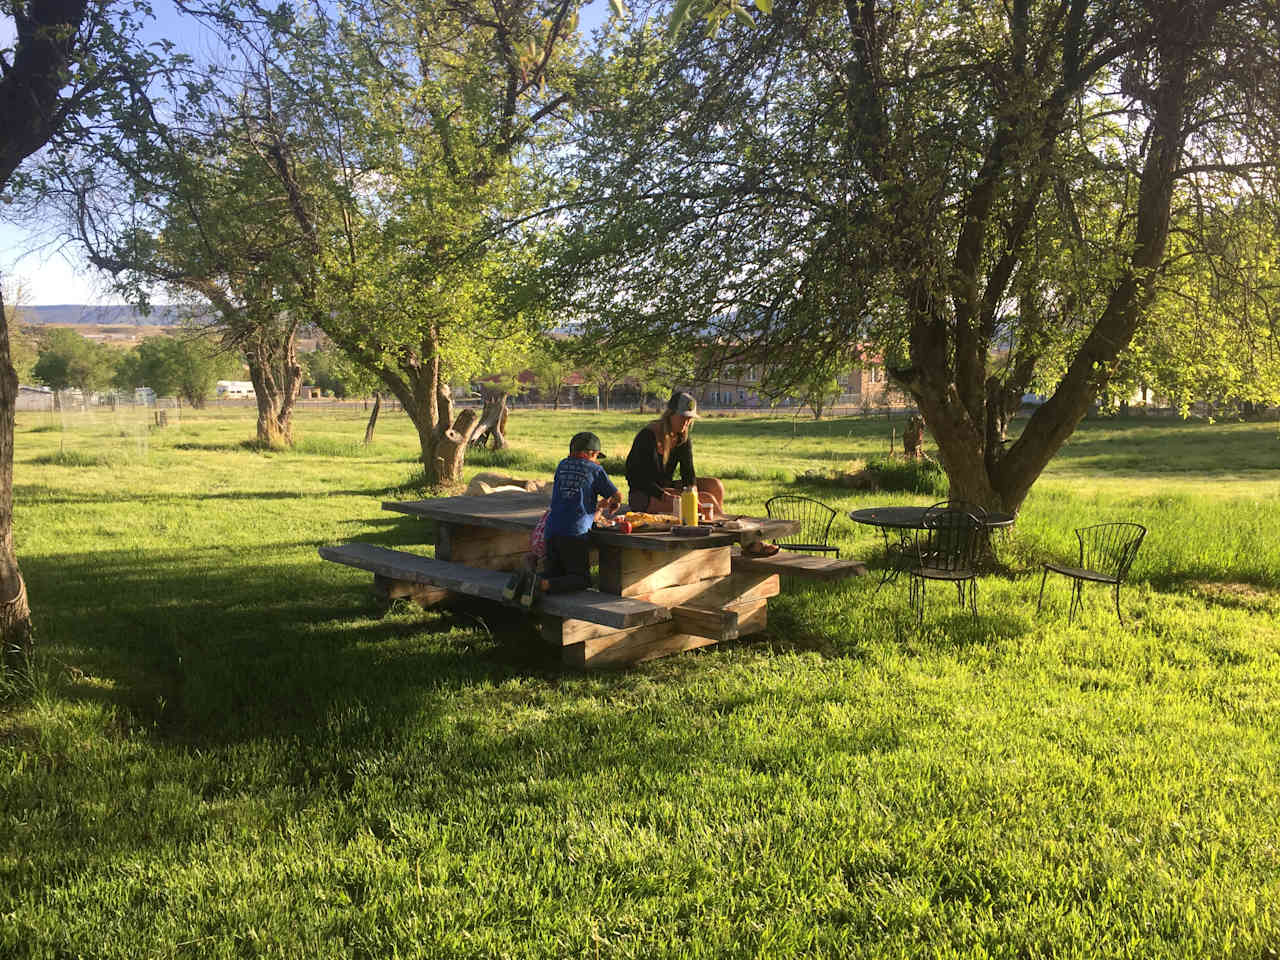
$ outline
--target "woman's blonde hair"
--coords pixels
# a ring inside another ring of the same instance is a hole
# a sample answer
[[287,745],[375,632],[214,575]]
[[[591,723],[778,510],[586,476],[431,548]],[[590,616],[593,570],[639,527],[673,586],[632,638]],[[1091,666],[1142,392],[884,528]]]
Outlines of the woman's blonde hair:
[[[648,426],[654,432],[658,451],[665,466],[673,447],[687,440],[693,423],[693,419],[687,419],[683,428],[679,433],[672,432],[670,420],[674,413],[667,409],[658,419],[651,422]],[[673,443],[668,444],[668,438],[675,438]]]

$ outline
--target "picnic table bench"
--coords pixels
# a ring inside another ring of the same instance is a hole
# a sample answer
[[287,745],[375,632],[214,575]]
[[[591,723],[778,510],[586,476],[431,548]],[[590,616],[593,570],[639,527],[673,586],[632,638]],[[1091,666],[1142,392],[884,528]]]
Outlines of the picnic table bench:
[[[533,609],[543,637],[561,649],[564,663],[585,668],[629,664],[757,632],[767,625],[767,600],[779,593],[779,573],[829,579],[835,574],[821,563],[795,566],[793,560],[824,561],[820,558],[782,554],[768,559],[733,554],[742,532],[718,529],[702,536],[682,536],[674,533],[594,529],[590,539],[599,564],[598,589],[540,596]],[[320,547],[324,559],[373,572],[377,589],[388,597],[408,596],[426,607],[458,594],[503,603],[502,591],[510,572],[519,568],[528,552],[530,534],[549,504],[548,493],[503,492],[482,496],[464,496],[382,504],[383,509],[434,520],[435,558],[359,543]],[[763,537],[785,535],[794,526],[790,521],[758,519]],[[866,572],[860,564],[832,560],[843,576]]]

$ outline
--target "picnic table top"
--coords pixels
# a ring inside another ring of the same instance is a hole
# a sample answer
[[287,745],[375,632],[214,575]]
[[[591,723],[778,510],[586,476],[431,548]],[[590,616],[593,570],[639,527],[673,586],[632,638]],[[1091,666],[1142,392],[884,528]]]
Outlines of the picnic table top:
[[[450,523],[478,526],[515,532],[531,532],[548,506],[549,493],[503,492],[479,496],[458,496],[415,501],[383,502],[383,509]],[[741,541],[742,531],[714,529],[709,535],[683,536],[665,532],[635,532],[628,534],[599,527],[591,533],[595,544],[636,549],[662,550],[701,549],[728,546]],[[767,539],[793,532],[798,525],[791,521],[762,518],[751,518],[759,524],[762,537]]]

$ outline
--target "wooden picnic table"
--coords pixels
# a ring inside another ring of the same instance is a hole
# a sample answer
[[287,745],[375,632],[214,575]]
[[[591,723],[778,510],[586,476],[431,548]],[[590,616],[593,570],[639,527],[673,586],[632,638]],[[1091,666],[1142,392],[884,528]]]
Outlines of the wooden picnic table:
[[[599,566],[598,589],[543,596],[534,608],[543,637],[561,648],[564,661],[582,668],[633,663],[764,630],[767,622],[767,600],[780,591],[779,573],[823,579],[866,572],[862,564],[793,555],[765,559],[745,556],[735,549],[745,531],[720,528],[701,536],[639,530],[628,534],[598,527],[590,535]],[[324,558],[374,572],[376,584],[385,596],[408,596],[427,607],[459,594],[501,602],[505,572],[520,569],[529,551],[529,535],[549,505],[549,493],[502,492],[487,495],[383,502],[383,509],[434,521],[434,558],[358,543],[320,549]],[[765,540],[795,532],[794,521],[748,518]]]
[[[767,621],[767,599],[780,591],[777,571],[756,569],[735,572],[732,548],[742,539],[743,531],[718,529],[709,534],[693,536],[642,530],[626,533],[597,527],[589,534],[599,562],[598,588],[600,592],[659,606],[673,612],[670,621],[617,629],[575,618],[542,618],[542,635],[565,648],[565,660],[591,666],[636,661],[709,644],[764,629]],[[383,502],[383,509],[434,520],[436,558],[486,569],[517,570],[529,550],[529,536],[549,504],[549,494],[508,492],[481,496],[463,496],[404,502]],[[794,522],[762,518],[752,521],[763,537],[783,536],[795,530]]]

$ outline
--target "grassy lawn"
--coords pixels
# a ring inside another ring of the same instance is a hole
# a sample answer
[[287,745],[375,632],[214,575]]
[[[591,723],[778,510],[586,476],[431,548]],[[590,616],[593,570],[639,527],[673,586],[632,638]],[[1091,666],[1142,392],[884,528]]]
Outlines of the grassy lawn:
[[[416,550],[432,539],[427,523],[379,510],[380,500],[412,497],[413,433],[402,415],[385,416],[374,445],[361,448],[364,412],[302,411],[299,447],[288,453],[253,453],[249,409],[184,414],[154,432],[138,412],[19,416],[15,456],[15,536],[36,619],[40,654],[33,688],[0,690],[0,957],[185,957],[1277,957],[1280,943],[1280,435],[1275,424],[1197,424],[1139,419],[1086,423],[1035,488],[1003,553],[1011,572],[980,580],[976,625],[943,589],[932,590],[922,631],[907,612],[905,581],[874,594],[875,578],[787,592],[771,604],[767,634],[611,674],[566,674],[516,616],[373,609],[367,575],[319,560],[317,544],[353,539]],[[695,430],[699,472],[725,478],[731,511],[758,512],[769,495],[794,488],[841,509],[930,499],[792,485],[802,471],[855,463],[887,447],[885,420],[800,421],[781,418],[704,419]],[[1123,597],[1129,628],[1118,626],[1105,589],[1088,590],[1083,619],[1067,626],[1068,581],[1051,581],[1044,616],[1035,615],[1039,559],[1071,556],[1076,524],[1131,518],[1151,528]],[[638,414],[514,413],[511,450],[468,466],[549,475],[576,429],[596,430],[618,475]],[[840,518],[834,534],[847,555],[879,560],[880,536]]]

